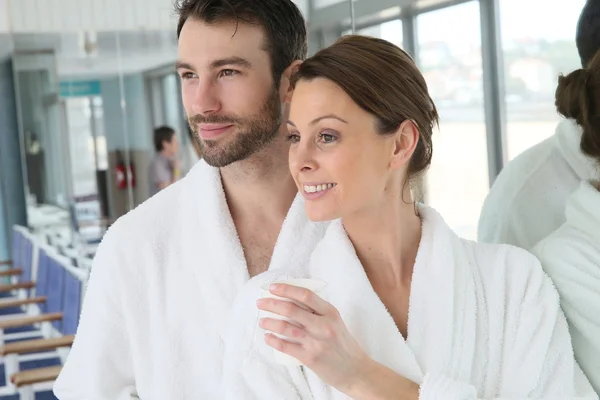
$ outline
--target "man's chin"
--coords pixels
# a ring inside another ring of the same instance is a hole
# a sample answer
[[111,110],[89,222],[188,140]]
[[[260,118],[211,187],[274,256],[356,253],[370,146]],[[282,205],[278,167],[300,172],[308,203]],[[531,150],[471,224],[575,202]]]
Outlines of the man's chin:
[[207,154],[207,152],[203,152],[202,154],[202,158],[209,166],[219,168],[228,165],[227,160],[214,154]]
[[213,167],[220,168],[225,167],[238,161],[241,161],[243,158],[233,156],[216,148],[206,149],[202,152],[203,160],[209,165]]

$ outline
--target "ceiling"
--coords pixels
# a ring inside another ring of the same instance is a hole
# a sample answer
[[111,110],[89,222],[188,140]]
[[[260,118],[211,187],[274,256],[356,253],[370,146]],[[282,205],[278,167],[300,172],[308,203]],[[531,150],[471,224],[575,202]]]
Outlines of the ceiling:
[[[112,76],[120,73],[127,74],[148,70],[171,64],[175,62],[177,44],[174,30],[175,22],[170,0],[80,0],[85,6],[79,9],[72,7],[72,0],[46,0],[34,2],[27,0],[0,0],[0,59],[12,50],[24,51],[54,50],[57,57],[58,74],[62,77],[82,78]],[[434,7],[463,0],[356,0],[354,4],[355,15],[358,23],[365,24],[380,18],[392,18],[408,8]],[[340,25],[348,24],[350,15],[349,3],[345,0],[314,0],[318,11],[308,18],[309,30],[337,30]],[[309,13],[309,0],[294,0],[305,14]],[[13,34],[2,33],[3,25],[5,30],[11,27]],[[59,13],[60,8],[71,5],[63,14]],[[33,3],[38,4],[37,8],[32,8]],[[91,31],[92,26],[99,29]],[[124,29],[114,29],[120,26]],[[116,8],[121,12],[115,13]]]

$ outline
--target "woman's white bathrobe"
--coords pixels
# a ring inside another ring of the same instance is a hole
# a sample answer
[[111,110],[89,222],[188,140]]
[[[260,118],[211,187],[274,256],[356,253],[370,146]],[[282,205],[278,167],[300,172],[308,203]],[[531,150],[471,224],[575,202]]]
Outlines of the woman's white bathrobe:
[[[55,393],[60,400],[109,400],[139,398],[145,400],[216,400],[222,398],[220,386],[223,366],[225,325],[233,300],[249,279],[246,263],[224,195],[218,170],[200,161],[185,178],[164,190],[116,222],[106,235],[96,254],[75,342],[65,366],[55,385]],[[297,265],[305,265],[312,251],[325,232],[326,224],[313,224],[306,219],[302,198],[298,197],[294,202],[284,223],[270,264],[271,268],[292,268]]]
[[554,135],[548,139],[526,151],[507,164],[496,180],[482,208],[478,229],[478,241],[489,243],[503,243],[515,245],[530,251],[534,245],[565,223],[564,208],[568,197],[577,190],[581,181],[590,179],[596,175],[595,161],[581,152],[580,147],[582,130],[573,120],[564,119],[558,124]]
[[598,393],[600,393],[600,192],[585,180],[579,188],[570,198],[566,207],[566,223],[536,246],[533,251],[539,258],[547,274],[553,279],[561,298],[561,305],[568,319],[576,359]]
[[[305,268],[295,272],[297,277],[307,277],[325,280],[329,284],[321,296],[337,308],[350,331],[371,357],[402,375],[420,384],[420,400],[522,399],[598,399],[574,360],[567,324],[560,308],[557,292],[534,256],[520,249],[504,245],[479,244],[459,238],[433,209],[421,207],[422,237],[414,268],[410,299],[407,341],[402,337],[385,307],[374,291],[340,222],[333,222]],[[260,286],[283,277],[281,271],[271,271],[250,281],[236,299],[228,332],[223,385],[228,400],[256,399],[303,400],[348,399],[344,395],[325,385],[310,370],[277,365],[273,361],[272,351],[264,342],[264,332],[257,326],[258,314],[255,301],[260,295]]]

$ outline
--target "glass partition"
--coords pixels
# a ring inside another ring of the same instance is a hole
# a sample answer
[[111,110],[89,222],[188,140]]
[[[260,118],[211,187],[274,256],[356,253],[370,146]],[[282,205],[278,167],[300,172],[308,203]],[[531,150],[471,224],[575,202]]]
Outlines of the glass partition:
[[[483,202],[489,190],[486,129],[484,118],[483,97],[483,82],[479,6],[477,0],[459,5],[423,14],[417,17],[418,56],[419,66],[428,84],[430,93],[437,106],[440,117],[440,125],[433,135],[433,157],[431,166],[426,176],[425,194],[427,202],[439,211],[458,234],[469,239],[475,239],[478,219]],[[458,26],[453,22],[462,21]]]
[[[557,78],[560,73],[567,74],[581,66],[575,43],[575,36],[577,21],[586,0],[555,0],[552,7],[547,7],[547,2],[543,0],[500,0],[500,16],[503,46],[505,78],[508,158],[512,159],[525,150],[553,135],[556,125],[560,119],[554,105],[554,96],[557,84]],[[531,15],[535,15],[542,9],[546,11],[544,17],[531,24]]]

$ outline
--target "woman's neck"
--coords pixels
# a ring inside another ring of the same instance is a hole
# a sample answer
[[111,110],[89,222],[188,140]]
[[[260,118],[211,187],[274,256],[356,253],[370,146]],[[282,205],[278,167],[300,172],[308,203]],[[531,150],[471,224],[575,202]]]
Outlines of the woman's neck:
[[[344,227],[372,284],[388,288],[395,288],[409,286],[415,261],[421,238],[421,218],[416,214],[414,204],[404,202],[400,196],[390,196],[374,207],[360,211],[354,215],[343,219]],[[410,193],[403,198],[410,199]]]

